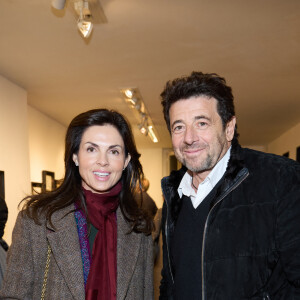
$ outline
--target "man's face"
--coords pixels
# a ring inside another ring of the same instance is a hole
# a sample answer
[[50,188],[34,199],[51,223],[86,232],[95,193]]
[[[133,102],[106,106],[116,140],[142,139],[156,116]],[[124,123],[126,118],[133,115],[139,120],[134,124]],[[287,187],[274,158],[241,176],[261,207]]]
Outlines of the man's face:
[[235,117],[227,124],[225,129],[223,129],[222,121],[217,111],[217,100],[214,98],[209,98],[205,96],[198,96],[180,100],[171,105],[169,112],[172,142],[175,154],[178,160],[191,171],[198,174],[201,173],[206,177],[219,160],[223,157],[230,146],[234,135],[235,121]]

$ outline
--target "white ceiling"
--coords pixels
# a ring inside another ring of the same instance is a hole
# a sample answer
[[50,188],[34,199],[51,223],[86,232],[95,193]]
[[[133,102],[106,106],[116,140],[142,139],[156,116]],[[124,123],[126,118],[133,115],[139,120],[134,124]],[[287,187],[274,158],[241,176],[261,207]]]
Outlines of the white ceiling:
[[249,145],[266,144],[296,124],[300,122],[300,0],[150,0],[100,0],[108,23],[95,25],[89,40],[84,40],[77,30],[76,21],[70,10],[56,11],[50,6],[50,0],[0,0],[0,74],[24,88],[28,91],[28,103],[66,126],[75,115],[92,108],[105,107],[116,109],[124,113],[134,126],[138,123],[132,111],[121,97],[119,90],[126,87],[138,87],[158,133],[159,141],[158,145],[154,145],[149,138],[145,138],[135,129],[138,147],[170,147],[170,139],[164,123],[159,96],[167,80],[188,74],[192,71],[214,72],[224,76],[234,91],[241,143]]

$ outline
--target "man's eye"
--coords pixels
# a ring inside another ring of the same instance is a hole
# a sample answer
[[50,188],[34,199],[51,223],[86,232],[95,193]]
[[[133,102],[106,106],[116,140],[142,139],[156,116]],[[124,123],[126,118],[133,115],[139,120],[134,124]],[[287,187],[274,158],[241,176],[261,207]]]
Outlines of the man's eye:
[[173,128],[173,132],[179,132],[183,130],[183,126],[181,125],[179,125]]
[[197,124],[199,125],[197,126],[202,128],[207,126],[207,122],[200,122]]

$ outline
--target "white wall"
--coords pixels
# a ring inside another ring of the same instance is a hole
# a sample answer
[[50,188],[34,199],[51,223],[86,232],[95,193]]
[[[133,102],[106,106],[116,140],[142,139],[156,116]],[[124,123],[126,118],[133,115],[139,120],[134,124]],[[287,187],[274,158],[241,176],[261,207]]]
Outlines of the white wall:
[[266,146],[262,145],[241,145],[242,147],[247,148],[258,151],[265,152],[266,152]]
[[0,159],[0,170],[5,170],[5,197],[9,212],[8,219],[5,229],[4,238],[10,245],[11,239],[11,234],[18,211],[18,204],[30,191],[30,177],[29,164],[28,141],[27,107],[27,94],[25,90],[10,82],[6,79],[0,76]]
[[289,158],[296,160],[296,148],[300,146],[300,123],[299,123],[293,127],[273,141],[267,145],[267,152],[276,154],[281,155],[282,155],[287,152],[289,152]]
[[30,173],[31,181],[38,182],[42,182],[42,170],[55,172],[55,179],[61,179],[64,175],[64,140],[66,131],[66,127],[62,125],[30,106],[28,106],[29,142],[30,168]]
[[162,207],[163,201],[162,193],[161,188],[161,183],[160,183],[162,176],[162,149],[158,148],[150,148],[146,149],[137,149],[141,155],[140,160],[144,171],[145,177],[149,180],[150,184],[149,188],[148,193],[153,199],[155,201],[158,208]]
[[64,163],[63,163],[65,127],[33,108],[27,105],[27,95],[26,91],[4,78],[0,76],[0,170],[5,171],[5,197],[9,213],[4,235],[4,238],[10,245],[12,232],[19,209],[18,205],[25,196],[31,193],[31,181],[42,182],[41,174],[42,170],[54,171],[57,179],[63,177],[64,173]]

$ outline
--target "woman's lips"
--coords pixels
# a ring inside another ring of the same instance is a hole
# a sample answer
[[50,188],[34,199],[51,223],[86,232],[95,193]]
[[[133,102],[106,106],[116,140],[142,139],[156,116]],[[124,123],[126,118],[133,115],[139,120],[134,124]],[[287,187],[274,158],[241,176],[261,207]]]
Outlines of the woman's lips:
[[111,173],[107,172],[94,171],[93,173],[96,177],[98,180],[107,180],[110,174]]

